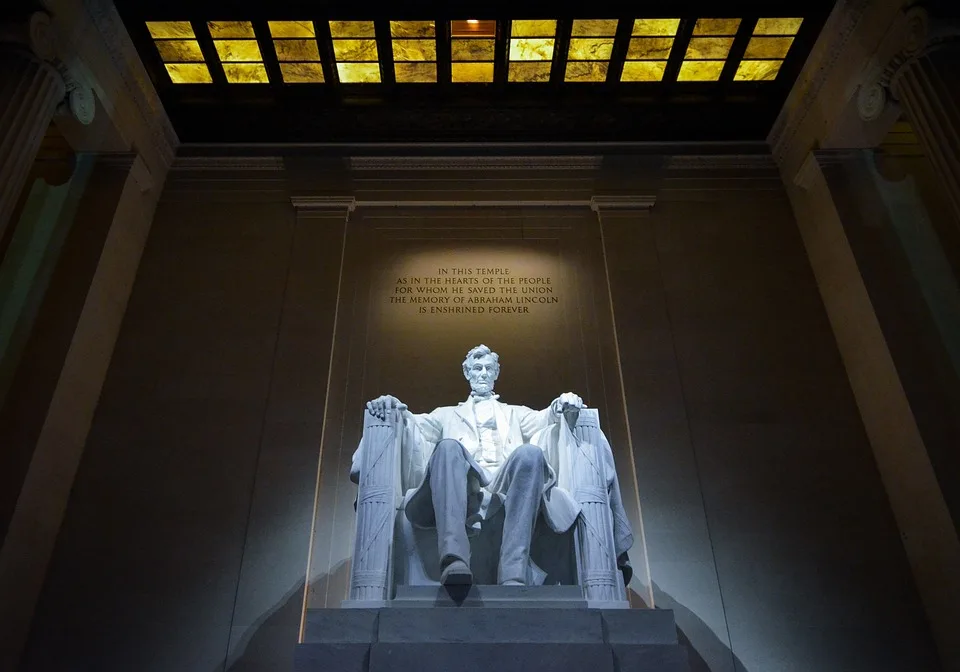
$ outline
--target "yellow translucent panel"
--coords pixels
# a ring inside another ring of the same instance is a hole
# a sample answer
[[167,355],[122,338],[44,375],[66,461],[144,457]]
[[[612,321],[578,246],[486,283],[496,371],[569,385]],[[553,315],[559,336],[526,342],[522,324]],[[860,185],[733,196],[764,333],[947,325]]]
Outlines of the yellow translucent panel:
[[673,37],[638,37],[630,40],[626,58],[630,60],[662,60],[668,58],[674,41]]
[[628,61],[624,63],[620,81],[627,82],[661,81],[667,64],[666,61]]
[[571,38],[569,43],[568,60],[609,60],[612,52],[614,42],[613,38]]
[[521,39],[510,39],[509,59],[512,61],[516,60],[531,61],[548,61],[552,59],[555,39],[551,38],[519,38]]
[[565,78],[565,82],[604,82],[606,79],[609,63],[605,62],[568,62],[566,67]]
[[789,50],[794,38],[792,37],[752,37],[749,42],[743,58],[754,59],[783,59]]
[[254,38],[255,34],[253,28],[252,23],[248,21],[210,21],[207,23],[210,34],[214,39],[229,38]]
[[340,83],[378,83],[381,81],[380,76],[379,64],[375,62],[373,63],[337,63],[337,67]]
[[760,18],[757,23],[753,33],[756,35],[794,35],[798,32],[803,20],[802,18]]
[[731,19],[709,19],[701,18],[696,21],[693,33],[695,35],[735,35],[738,29],[741,19],[737,18]]
[[272,37],[277,38],[315,37],[315,28],[312,21],[268,21],[269,27]]
[[337,60],[346,61],[377,61],[378,57],[376,41],[372,39],[363,39],[359,40],[345,39],[332,40],[334,54]]
[[320,63],[281,63],[280,67],[283,80],[286,83],[320,83],[324,82],[323,70]]
[[395,61],[436,61],[436,42],[432,39],[396,39],[392,41],[393,51],[393,56]]
[[274,41],[278,61],[319,61],[320,58],[316,41],[312,39],[283,39]]
[[691,38],[685,56],[686,59],[725,59],[728,54],[733,42],[733,37],[724,37],[720,38]]
[[224,63],[223,67],[226,78],[229,83],[267,83],[269,82],[266,70],[262,63]]
[[675,36],[678,30],[680,19],[635,19],[632,31],[632,36]]
[[208,69],[204,63],[167,63],[165,67],[173,83],[178,84],[201,83],[211,83],[212,79]]
[[768,60],[748,61],[745,60],[740,63],[734,77],[734,81],[770,81],[775,80],[783,61]]
[[512,62],[509,64],[508,77],[508,81],[513,82],[548,82],[550,78],[551,62]]
[[187,38],[191,38],[195,37],[193,29],[189,21],[147,21],[146,24],[151,36],[156,39]]
[[204,57],[200,49],[199,43],[195,40],[158,40],[155,43],[163,61],[168,62],[190,62],[205,61]]
[[436,63],[407,63],[395,63],[395,78],[398,83],[432,83],[437,81],[436,68]]
[[596,20],[577,19],[573,21],[571,33],[573,37],[584,36],[607,36],[611,37],[616,34],[618,19]]
[[420,37],[431,37],[435,36],[434,21],[390,21],[391,37],[409,37],[413,38]]
[[494,66],[493,62],[467,63],[457,62],[451,64],[451,81],[463,83],[474,82],[493,82]]
[[556,20],[512,20],[511,37],[553,37],[556,33]]
[[244,62],[261,61],[262,59],[258,44],[256,40],[215,40],[214,44],[221,60],[225,62]]
[[494,58],[495,40],[491,39],[458,39],[456,38],[451,40],[451,59],[454,61],[492,61]]
[[683,61],[677,77],[677,81],[714,81],[718,80],[723,69],[724,61]]
[[334,39],[341,38],[375,37],[375,27],[373,21],[329,21],[331,35]]

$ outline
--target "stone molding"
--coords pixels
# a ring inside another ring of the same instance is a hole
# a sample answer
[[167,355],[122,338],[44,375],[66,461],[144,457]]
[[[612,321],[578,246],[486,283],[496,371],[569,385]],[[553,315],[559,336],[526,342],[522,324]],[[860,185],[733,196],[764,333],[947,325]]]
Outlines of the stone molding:
[[678,155],[667,157],[663,167],[668,170],[761,170],[776,171],[777,167],[772,155],[765,154],[755,155]]
[[350,170],[358,171],[375,170],[475,170],[479,169],[508,170],[595,170],[601,167],[604,158],[599,156],[453,156],[431,157],[397,157],[382,156],[378,157],[350,157],[348,162]]
[[292,196],[290,199],[293,206],[299,214],[304,212],[304,214],[321,212],[341,211],[345,213],[353,212],[357,206],[357,202],[355,198],[350,196]]
[[248,156],[237,157],[223,156],[177,156],[171,168],[174,171],[269,171],[276,172],[285,170],[284,157],[276,156],[254,157]]
[[648,214],[654,207],[656,200],[656,196],[647,194],[631,194],[629,195],[601,195],[592,197],[590,203],[590,207],[592,211],[600,213],[606,211],[638,211],[644,214]]

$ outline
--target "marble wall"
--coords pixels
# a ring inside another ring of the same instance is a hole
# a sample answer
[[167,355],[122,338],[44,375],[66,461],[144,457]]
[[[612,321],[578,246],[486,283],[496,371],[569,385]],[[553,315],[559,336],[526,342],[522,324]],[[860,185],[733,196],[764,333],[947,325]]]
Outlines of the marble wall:
[[173,171],[155,218],[37,613],[23,670],[287,670],[298,629],[336,304],[336,292],[346,212],[326,209],[298,216],[290,197],[355,196],[362,213],[369,202],[485,199],[562,201],[587,213],[592,195],[629,190],[657,199],[651,213],[600,212],[655,600],[674,611],[696,672],[934,670],[938,668],[904,553],[791,211],[769,156],[749,160],[626,158],[504,169],[347,170],[342,160],[292,156],[280,164],[258,159],[239,169],[204,168],[202,158],[186,159]]

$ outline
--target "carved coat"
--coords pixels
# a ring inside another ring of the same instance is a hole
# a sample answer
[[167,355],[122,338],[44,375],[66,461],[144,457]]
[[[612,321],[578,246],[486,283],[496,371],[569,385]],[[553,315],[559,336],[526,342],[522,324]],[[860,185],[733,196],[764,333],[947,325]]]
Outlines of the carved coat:
[[[407,492],[406,503],[408,517],[413,522],[432,519],[432,504],[427,497],[418,498],[417,494],[423,481],[427,464],[436,444],[442,439],[457,439],[471,456],[479,449],[480,439],[472,396],[454,407],[440,407],[427,414],[404,413],[404,425],[401,445],[404,488],[416,488]],[[533,437],[561,419],[549,407],[538,412],[525,406],[510,405],[494,400],[495,412],[505,460],[516,448],[525,443],[533,443]],[[545,520],[556,533],[566,532],[574,524],[581,507],[569,493],[557,486],[557,474],[548,462],[542,501],[542,510]],[[497,493],[497,478],[470,457],[470,464],[476,476],[475,484]],[[472,498],[475,510],[468,512],[471,516],[485,518],[493,513],[500,504],[500,499]],[[424,508],[422,517],[418,508]]]

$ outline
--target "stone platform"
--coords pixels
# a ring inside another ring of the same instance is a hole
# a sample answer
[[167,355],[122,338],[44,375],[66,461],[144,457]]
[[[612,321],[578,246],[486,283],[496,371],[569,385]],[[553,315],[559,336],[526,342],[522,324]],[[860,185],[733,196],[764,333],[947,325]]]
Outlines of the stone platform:
[[407,604],[375,609],[332,609],[308,610],[304,642],[296,647],[295,672],[383,672],[397,670],[423,672],[504,672],[514,670],[526,672],[573,670],[595,672],[689,672],[685,653],[679,646],[672,610],[590,609],[548,603],[554,600],[545,596],[538,605],[511,605],[495,604],[496,600],[480,600],[481,590],[471,599],[469,594],[458,600],[441,600],[434,596],[437,606]]

